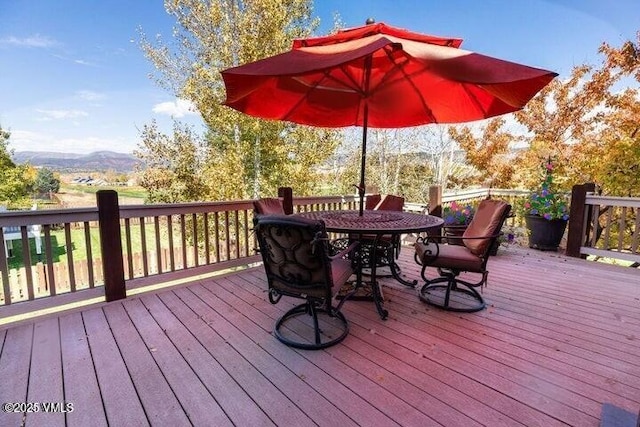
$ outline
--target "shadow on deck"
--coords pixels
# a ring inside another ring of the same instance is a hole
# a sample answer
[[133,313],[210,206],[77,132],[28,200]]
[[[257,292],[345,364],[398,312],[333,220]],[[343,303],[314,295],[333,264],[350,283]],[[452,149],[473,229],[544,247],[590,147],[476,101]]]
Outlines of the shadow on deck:
[[[371,302],[347,302],[342,309],[352,325],[350,335],[340,344],[323,351],[302,351],[285,347],[271,335],[274,320],[297,301],[285,299],[273,306],[266,299],[266,280],[260,267],[179,287],[0,330],[0,402],[28,403],[36,405],[17,406],[18,413],[0,413],[0,425],[20,425],[26,408],[26,424],[55,425],[351,425],[552,426],[556,425],[599,426],[603,402],[636,414],[640,406],[640,271],[514,248],[510,248],[489,261],[489,286],[483,291],[488,308],[476,314],[458,314],[432,309],[419,301],[415,290],[383,281],[389,320],[380,320]],[[407,277],[419,277],[410,248],[404,248],[400,262]],[[48,403],[62,403],[54,413]]]

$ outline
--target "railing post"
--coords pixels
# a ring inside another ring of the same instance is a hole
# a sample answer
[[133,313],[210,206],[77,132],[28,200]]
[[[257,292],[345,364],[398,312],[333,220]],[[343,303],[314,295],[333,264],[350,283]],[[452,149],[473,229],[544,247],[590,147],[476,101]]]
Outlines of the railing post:
[[102,259],[105,288],[105,297],[107,302],[126,298],[126,291],[124,273],[122,244],[121,240],[120,217],[117,191],[112,190],[99,190],[96,194],[97,200],[100,238],[101,242]]
[[278,197],[283,198],[283,206],[285,214],[289,215],[293,213],[293,202],[292,187],[278,187]]
[[580,254],[580,248],[586,241],[589,232],[587,228],[587,224],[589,220],[590,215],[586,215],[589,211],[586,204],[586,193],[595,191],[595,184],[591,183],[574,185],[572,189],[570,206],[566,255],[573,257],[586,258],[586,256]]
[[428,207],[429,215],[432,215],[440,217],[442,216],[442,187],[439,185],[429,186],[429,203]]

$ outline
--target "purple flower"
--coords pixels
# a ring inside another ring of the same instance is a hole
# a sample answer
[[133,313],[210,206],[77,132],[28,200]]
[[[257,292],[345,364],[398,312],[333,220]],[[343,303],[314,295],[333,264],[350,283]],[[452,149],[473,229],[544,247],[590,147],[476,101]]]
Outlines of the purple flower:
[[552,219],[552,215],[549,213],[545,213],[543,216],[545,219],[550,220]]

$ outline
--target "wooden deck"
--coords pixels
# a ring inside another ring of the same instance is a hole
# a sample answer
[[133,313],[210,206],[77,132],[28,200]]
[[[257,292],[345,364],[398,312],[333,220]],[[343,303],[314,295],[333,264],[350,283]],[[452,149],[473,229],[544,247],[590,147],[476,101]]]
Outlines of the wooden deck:
[[[371,302],[346,302],[343,311],[351,323],[350,335],[340,344],[323,351],[301,351],[285,347],[270,334],[275,319],[293,303],[289,299],[272,306],[265,298],[265,279],[261,267],[180,287],[0,330],[0,402],[39,402],[39,413],[0,413],[0,425],[95,426],[178,425],[384,426],[388,425],[509,426],[599,426],[602,403],[608,402],[636,414],[640,408],[640,270],[599,264],[511,247],[490,260],[489,286],[483,291],[489,308],[475,314],[457,314],[430,308],[418,300],[415,290],[392,285],[384,288],[389,319],[380,321]],[[410,258],[411,248],[403,249],[402,267],[407,275],[417,277],[417,267]],[[45,412],[44,402],[66,402],[73,405],[73,412]]]

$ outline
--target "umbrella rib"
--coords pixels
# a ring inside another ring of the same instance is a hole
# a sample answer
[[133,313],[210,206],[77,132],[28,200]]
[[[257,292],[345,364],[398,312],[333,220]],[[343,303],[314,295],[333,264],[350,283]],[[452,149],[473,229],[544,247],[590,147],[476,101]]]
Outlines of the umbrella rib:
[[[328,73],[328,71],[325,71],[325,77],[338,83],[343,85],[347,88],[356,93],[360,94],[361,96],[365,96],[366,93],[362,89],[358,84],[350,73],[346,72],[344,66],[340,66],[340,71],[341,69],[343,73],[348,79],[348,80],[352,85],[351,87],[345,84],[345,81],[340,80]],[[339,90],[337,87],[335,90]]]
[[[439,123],[432,111],[427,104],[425,100],[420,91],[411,78],[411,76],[404,70],[404,65],[409,63],[408,60],[401,64],[396,63],[391,56],[389,51],[385,52],[396,69],[400,72],[415,91],[426,113],[430,116],[433,123]],[[391,73],[387,73],[388,76]]]
[[[357,89],[350,88],[346,86],[344,88],[325,86],[320,85],[320,82],[312,85],[308,83],[302,79],[298,77],[291,78],[296,81],[302,85],[306,86],[312,89],[320,89],[328,91],[344,92],[349,93],[360,93]],[[342,83],[341,81],[337,79],[325,74],[326,78],[337,82]]]
[[[293,77],[291,78],[304,86],[309,88],[305,94],[305,96],[300,97],[300,98],[295,104],[282,118],[282,120],[289,120],[289,116],[304,102],[306,96],[311,91],[317,88],[324,79],[320,79],[317,83],[313,84],[309,84],[299,78]],[[325,71],[325,73],[325,79],[327,76]]]
[[466,94],[468,95],[471,100],[482,113],[484,116],[488,116],[488,111],[484,109],[482,105],[479,102],[476,96],[475,96],[468,90],[467,85],[466,83],[462,83],[461,85]]
[[[308,93],[316,89],[322,89],[322,90],[339,92],[356,93],[363,97],[365,96],[365,92],[359,86],[351,74],[347,73],[343,66],[339,67],[348,80],[353,86],[348,86],[345,81],[338,79],[330,74],[329,70],[325,70],[323,73],[323,78],[312,84],[311,84],[300,77],[292,77],[292,79],[304,86],[309,88],[305,95],[291,108],[283,118],[283,120],[288,120],[288,118],[304,100],[304,99]],[[343,88],[337,87],[324,86],[320,84],[326,79],[333,81],[343,86]]]

